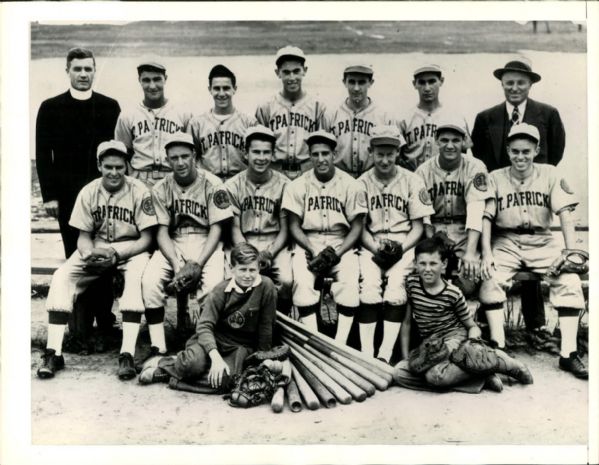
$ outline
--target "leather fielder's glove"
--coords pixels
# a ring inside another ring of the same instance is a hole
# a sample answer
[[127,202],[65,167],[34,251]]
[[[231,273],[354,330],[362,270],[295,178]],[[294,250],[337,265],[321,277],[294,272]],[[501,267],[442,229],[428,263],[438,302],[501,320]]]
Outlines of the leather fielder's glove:
[[442,338],[430,337],[424,341],[417,347],[411,351],[408,356],[408,366],[411,372],[418,374],[423,374],[431,368],[449,357],[449,352]]
[[196,262],[191,260],[186,262],[180,270],[166,287],[167,291],[173,293],[190,292],[195,291],[200,284],[202,273],[202,267]]
[[546,273],[549,276],[557,277],[559,275],[563,273],[587,274],[589,270],[589,254],[585,251],[578,249],[563,249],[559,257],[551,264]]
[[251,354],[244,360],[243,364],[244,368],[250,366],[255,366],[260,365],[263,361],[268,360],[277,360],[281,361],[286,360],[289,356],[290,350],[289,346],[285,344],[281,344],[267,351],[257,351]]
[[114,267],[111,271],[112,277],[112,283],[113,297],[116,299],[122,297],[124,291],[125,283],[124,275],[118,268]]
[[308,263],[308,269],[312,272],[316,274],[323,274],[327,272],[340,262],[340,258],[335,251],[331,246],[328,246],[320,252],[315,258],[311,259]]
[[258,253],[258,261],[260,273],[263,276],[269,277],[273,282],[276,285],[280,283],[279,275],[279,269],[273,265],[273,256],[271,252],[265,250]]
[[395,241],[387,239],[383,239],[379,248],[375,254],[373,254],[372,261],[383,270],[388,270],[402,258],[403,254],[403,248],[401,244]]
[[83,267],[85,271],[96,274],[101,274],[117,264],[119,258],[117,252],[111,247],[107,248],[93,248],[89,256],[83,259],[86,263]]
[[276,376],[263,364],[258,366],[248,366],[242,373],[236,377],[231,393],[224,397],[228,399],[229,406],[243,408],[247,408],[270,402],[277,387]]
[[499,359],[495,350],[480,339],[474,339],[470,338],[462,342],[459,347],[450,354],[450,360],[465,371],[474,374],[484,376],[496,373],[499,366]]

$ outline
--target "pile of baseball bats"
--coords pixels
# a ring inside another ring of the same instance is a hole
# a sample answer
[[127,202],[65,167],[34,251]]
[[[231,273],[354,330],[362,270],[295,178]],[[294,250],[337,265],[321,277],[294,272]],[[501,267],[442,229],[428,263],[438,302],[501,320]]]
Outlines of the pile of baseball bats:
[[282,342],[290,346],[291,352],[290,358],[292,375],[288,384],[278,388],[271,402],[271,409],[277,413],[283,411],[286,398],[289,409],[293,412],[300,412],[304,406],[314,411],[322,406],[329,408],[335,407],[337,403],[348,404],[354,401],[362,402],[379,390],[386,390],[392,382],[393,368],[389,365],[352,348],[338,343],[334,339],[310,329],[304,325],[278,312],[276,323],[281,330]]

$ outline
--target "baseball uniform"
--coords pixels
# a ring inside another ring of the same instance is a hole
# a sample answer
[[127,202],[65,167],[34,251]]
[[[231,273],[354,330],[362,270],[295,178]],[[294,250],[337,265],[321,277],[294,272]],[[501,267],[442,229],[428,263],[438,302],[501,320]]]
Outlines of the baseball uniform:
[[329,126],[325,114],[325,105],[307,94],[298,101],[291,102],[278,93],[270,100],[257,108],[255,117],[259,123],[270,128],[276,136],[275,152],[272,167],[277,170],[282,172],[291,179],[295,179],[307,170],[311,169],[310,157],[306,139],[310,133],[320,129],[328,130]]
[[248,127],[256,123],[254,119],[236,110],[230,115],[217,115],[211,110],[200,115],[192,118],[186,131],[193,136],[199,163],[202,167],[219,177],[224,181],[247,168],[244,158],[245,145],[244,140],[244,135]]
[[[209,232],[210,226],[232,217],[229,196],[220,179],[203,169],[197,169],[197,177],[190,186],[180,186],[175,180],[173,174],[169,174],[155,185],[152,191],[158,224],[168,227],[180,262],[197,259],[203,248]],[[153,255],[143,275],[143,297],[146,308],[164,307],[166,301],[165,287],[173,277],[173,267],[159,249]],[[203,267],[199,290],[202,296],[224,279],[224,258],[221,244],[216,249]]]
[[[409,167],[414,170],[426,160],[434,157],[438,155],[438,148],[435,141],[436,128],[439,121],[450,120],[454,120],[457,113],[451,109],[442,106],[431,112],[415,107],[410,110],[400,121],[401,133],[406,143],[403,147],[402,152],[402,156],[407,162]],[[464,118],[458,118],[463,120],[462,127],[466,129],[467,134],[466,139],[466,149],[472,146],[467,123]]]
[[[350,108],[345,100],[330,117],[330,130],[337,138],[336,156],[335,163],[337,167],[357,178],[373,166],[373,162],[368,150],[373,129],[378,125],[399,125],[396,119],[387,113],[382,111],[376,104],[371,101],[368,106],[357,112]],[[401,145],[406,143],[402,140]]]
[[119,116],[115,130],[115,139],[123,142],[132,156],[130,160],[131,176],[140,179],[148,185],[153,186],[158,180],[163,178],[171,169],[166,160],[165,145],[173,134],[186,131],[192,114],[177,105],[169,101],[164,106],[155,109],[146,107],[142,102],[124,110]]
[[[152,198],[148,189],[141,181],[125,176],[125,184],[118,192],[110,193],[103,187],[101,178],[94,180],[83,188],[77,198],[69,224],[79,230],[92,234],[94,241],[94,247],[112,247],[119,253],[140,237],[140,232],[157,224]],[[46,303],[47,311],[71,313],[75,299],[91,282],[98,278],[98,274],[90,274],[83,269],[87,262],[82,260],[80,252],[76,250],[63,265],[54,273]],[[119,307],[121,312],[143,313],[145,309],[142,298],[141,287],[142,274],[149,259],[149,252],[143,252],[119,263],[118,268],[124,272],[125,285],[122,296],[119,300]]]

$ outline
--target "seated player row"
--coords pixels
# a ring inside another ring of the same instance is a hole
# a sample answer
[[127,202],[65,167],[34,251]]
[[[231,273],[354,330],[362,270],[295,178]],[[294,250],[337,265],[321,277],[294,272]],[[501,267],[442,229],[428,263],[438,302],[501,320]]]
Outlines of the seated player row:
[[[163,323],[166,299],[165,286],[186,260],[196,261],[202,268],[201,295],[223,281],[225,265],[221,236],[225,221],[233,218],[232,243],[250,242],[261,252],[261,259],[274,262],[281,272],[278,308],[287,313],[293,302],[303,323],[316,328],[319,293],[315,288],[317,274],[330,273],[336,276],[331,288],[340,315],[335,339],[345,344],[354,318],[359,318],[362,349],[373,355],[374,328],[379,314],[384,314],[384,337],[377,356],[389,360],[403,321],[409,318],[405,280],[413,268],[413,248],[422,236],[444,231],[456,243],[464,264],[460,273],[464,280],[481,281],[479,299],[490,323],[491,337],[501,349],[504,345],[503,322],[505,290],[514,274],[524,265],[543,274],[560,252],[560,246],[548,230],[554,213],[559,215],[567,247],[572,248],[576,239],[570,214],[576,204],[573,192],[552,166],[533,164],[540,137],[537,129],[526,124],[514,125],[508,136],[508,152],[513,166],[488,174],[481,162],[461,154],[467,136],[459,120],[438,125],[436,139],[440,153],[413,173],[396,165],[401,139],[395,126],[377,126],[368,146],[374,166],[357,180],[335,166],[336,136],[323,130],[312,133],[307,140],[313,168],[292,181],[270,167],[276,138],[271,130],[262,126],[249,127],[245,140],[248,168],[223,184],[213,173],[197,168],[192,136],[177,132],[166,145],[167,159],[173,171],[150,190],[143,183],[125,175],[128,156],[125,146],[116,140],[103,143],[98,147],[98,164],[102,177],[85,186],[79,195],[69,224],[80,230],[78,249],[53,277],[46,305],[49,312],[48,344],[43,367],[38,372],[39,377],[50,377],[65,364],[61,352],[64,329],[75,298],[97,276],[92,261],[108,254],[109,262],[125,271],[125,287],[119,304],[123,317],[123,336],[118,373],[121,380],[134,377],[133,357],[141,316],[145,313],[153,346],[161,353],[166,353]],[[577,315],[585,305],[578,275],[564,274],[549,279],[552,303],[559,312],[563,343],[559,366],[583,378],[587,373],[576,353]],[[380,262],[380,251],[392,242],[398,252],[389,260]],[[150,258],[149,249],[155,224],[158,248]],[[313,260],[318,257],[327,265],[314,272]],[[477,251],[481,241],[482,257]]]

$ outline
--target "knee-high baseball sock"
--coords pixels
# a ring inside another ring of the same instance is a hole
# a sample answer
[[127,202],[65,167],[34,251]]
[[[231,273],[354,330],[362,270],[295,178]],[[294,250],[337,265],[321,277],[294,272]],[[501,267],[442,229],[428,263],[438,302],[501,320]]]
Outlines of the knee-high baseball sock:
[[47,348],[55,350],[56,355],[61,355],[62,351],[62,346],[66,325],[67,324],[49,324],[48,329],[47,344]]
[[390,361],[395,344],[401,327],[401,323],[389,321],[384,321],[384,331],[383,340],[378,353],[378,357],[383,358],[388,362]]
[[122,314],[123,321],[122,326],[123,338],[120,353],[127,352],[134,356],[136,343],[140,325],[142,313],[123,311]]
[[572,352],[577,351],[577,341],[576,341],[578,326],[578,316],[559,316],[559,322],[561,334],[561,348],[560,355],[563,357],[568,358]]
[[147,308],[145,312],[146,320],[147,321],[152,345],[158,348],[159,352],[163,354],[167,352],[166,346],[164,326],[164,318],[165,310],[163,306],[158,308]]
[[501,309],[489,309],[485,311],[485,315],[486,315],[489,326],[490,334],[490,338],[496,342],[499,348],[505,348],[504,317],[503,306]]
[[339,313],[338,318],[338,322],[337,331],[335,336],[335,340],[343,344],[347,344],[347,340],[352,324],[353,320],[353,316],[341,315],[343,314]]
[[312,313],[312,314],[301,317],[299,321],[310,329],[314,331],[318,331],[317,324],[317,317],[315,313]]
[[372,323],[359,323],[359,329],[361,349],[362,352],[372,357],[374,353],[374,335],[376,326],[376,322]]

